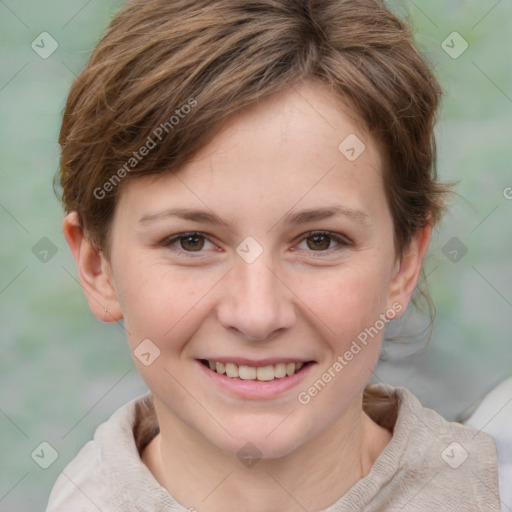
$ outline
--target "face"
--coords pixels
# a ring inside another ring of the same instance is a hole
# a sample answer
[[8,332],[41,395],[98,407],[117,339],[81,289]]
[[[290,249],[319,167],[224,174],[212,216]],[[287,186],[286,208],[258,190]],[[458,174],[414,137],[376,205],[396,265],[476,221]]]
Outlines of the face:
[[411,293],[403,283],[393,241],[393,225],[382,182],[382,158],[374,141],[353,122],[341,104],[320,84],[304,83],[236,116],[196,157],[176,174],[133,180],[123,188],[113,220],[109,274],[124,321],[135,363],[154,396],[160,422],[180,428],[233,455],[250,441],[267,457],[281,457],[328,431],[355,405],[377,362],[386,319],[396,318],[405,307]]

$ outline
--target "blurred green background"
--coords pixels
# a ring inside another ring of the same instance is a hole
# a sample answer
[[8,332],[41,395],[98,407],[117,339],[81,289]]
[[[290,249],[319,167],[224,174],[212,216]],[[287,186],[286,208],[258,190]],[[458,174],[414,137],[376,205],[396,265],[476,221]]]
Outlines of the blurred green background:
[[[76,270],[60,228],[63,212],[52,190],[52,178],[58,167],[58,131],[68,90],[121,1],[78,0],[37,2],[5,0],[0,1],[1,64],[0,69],[0,150],[1,166],[0,223],[1,228],[0,313],[1,336],[0,355],[0,511],[44,510],[52,484],[66,464],[92,436],[96,427],[127,401],[147,391],[132,362],[121,325],[102,324],[91,314],[78,282]],[[422,335],[403,345],[384,345],[386,360],[379,363],[374,380],[408,387],[425,404],[451,419],[512,371],[511,341],[512,323],[512,185],[512,2],[508,0],[463,0],[391,1],[392,8],[413,23],[418,44],[431,63],[445,91],[442,112],[437,129],[439,152],[438,170],[442,180],[460,180],[450,212],[436,232],[426,264],[428,282],[439,312],[428,349],[412,357],[403,357],[425,343]],[[58,459],[47,469],[40,468],[30,455],[45,440],[58,451]],[[50,56],[52,40],[40,33],[47,31],[59,46]],[[44,58],[31,48],[32,41]]]

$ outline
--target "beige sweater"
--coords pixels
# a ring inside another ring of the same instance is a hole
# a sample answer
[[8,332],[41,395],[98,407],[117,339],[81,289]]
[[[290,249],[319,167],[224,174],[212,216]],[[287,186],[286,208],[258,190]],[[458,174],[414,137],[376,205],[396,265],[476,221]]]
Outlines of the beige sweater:
[[[431,409],[423,407],[414,395],[403,387],[396,388],[383,384],[368,386],[372,395],[388,397],[385,405],[366,407],[366,412],[377,422],[393,432],[393,437],[375,462],[369,474],[354,485],[344,496],[323,512],[376,511],[403,512],[500,512],[496,444],[491,436],[455,422],[448,422]],[[146,397],[140,397],[122,407],[97,429],[93,441],[88,442],[60,475],[51,493],[47,512],[162,512],[166,511],[187,512],[156,480],[140,459],[133,430],[138,420],[135,416],[135,405]]]

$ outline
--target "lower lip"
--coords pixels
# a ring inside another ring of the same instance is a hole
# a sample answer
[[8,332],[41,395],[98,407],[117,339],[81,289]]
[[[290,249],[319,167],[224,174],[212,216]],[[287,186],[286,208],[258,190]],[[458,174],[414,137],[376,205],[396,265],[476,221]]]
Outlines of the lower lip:
[[310,363],[306,365],[298,372],[293,375],[269,381],[247,380],[227,377],[211,370],[199,361],[196,361],[199,366],[201,371],[218,386],[223,390],[244,399],[267,399],[279,396],[297,386],[304,380],[314,364]]

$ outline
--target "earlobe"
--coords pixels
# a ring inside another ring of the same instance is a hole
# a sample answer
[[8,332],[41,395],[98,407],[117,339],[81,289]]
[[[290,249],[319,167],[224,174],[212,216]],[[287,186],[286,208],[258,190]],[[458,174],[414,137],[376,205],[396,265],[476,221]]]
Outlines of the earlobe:
[[65,238],[70,248],[76,264],[81,284],[89,304],[90,309],[97,318],[105,322],[117,321],[123,318],[113,281],[110,264],[102,252],[94,248],[90,241],[85,235],[81,226],[76,212],[71,212],[65,217],[62,227]]
[[390,308],[393,303],[399,302],[402,307],[402,313],[405,312],[412,295],[417,285],[423,262],[423,260],[429,245],[432,233],[432,224],[429,222],[425,227],[421,229],[412,237],[411,241],[402,258],[397,262],[393,272],[393,276],[390,285],[388,299],[388,305]]

